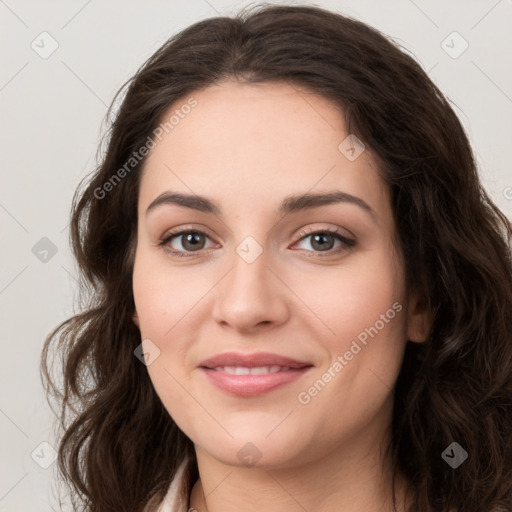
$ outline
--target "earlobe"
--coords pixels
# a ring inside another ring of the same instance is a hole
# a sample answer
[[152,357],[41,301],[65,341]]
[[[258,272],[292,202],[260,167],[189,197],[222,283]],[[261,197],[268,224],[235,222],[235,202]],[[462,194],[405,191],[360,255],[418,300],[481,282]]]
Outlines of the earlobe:
[[139,318],[137,313],[136,310],[133,314],[132,319],[135,325],[139,328],[140,328]]
[[407,316],[407,339],[412,342],[419,343],[423,343],[427,338],[432,325],[432,314],[427,305],[427,301],[417,293],[411,293],[408,304]]

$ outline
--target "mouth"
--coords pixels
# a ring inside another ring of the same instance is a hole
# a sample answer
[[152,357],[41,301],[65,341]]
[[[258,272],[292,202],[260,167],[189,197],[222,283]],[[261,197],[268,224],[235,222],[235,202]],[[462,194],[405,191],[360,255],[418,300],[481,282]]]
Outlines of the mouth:
[[247,368],[251,369],[256,368],[273,368],[276,373],[275,367],[294,369],[301,368],[308,366],[312,366],[312,362],[298,360],[282,355],[267,352],[251,353],[246,354],[234,352],[229,352],[216,355],[201,362],[198,366],[211,369],[220,368]]
[[259,366],[255,367],[237,366],[219,366],[212,368],[205,368],[211,370],[223,372],[233,375],[263,375],[272,374],[280,372],[287,371],[291,369],[290,367],[284,367],[277,365],[270,366]]
[[265,353],[251,354],[228,353],[219,355],[202,362],[199,368],[210,383],[227,394],[242,397],[252,397],[259,396],[297,380],[311,369],[314,365],[308,362],[300,361],[276,354]]

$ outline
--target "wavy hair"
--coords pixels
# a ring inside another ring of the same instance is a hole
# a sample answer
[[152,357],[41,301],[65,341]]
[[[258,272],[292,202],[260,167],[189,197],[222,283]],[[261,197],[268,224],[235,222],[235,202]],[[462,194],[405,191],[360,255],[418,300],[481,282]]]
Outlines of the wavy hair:
[[[80,275],[81,311],[56,327],[46,338],[41,359],[41,374],[49,402],[57,401],[62,434],[58,449],[58,466],[75,504],[90,512],[140,512],[151,499],[156,503],[163,498],[181,462],[188,456],[196,460],[192,443],[176,425],[155,392],[145,367],[133,354],[142,339],[133,321],[134,305],[132,283],[140,174],[146,158],[139,159],[115,184],[111,179],[150,138],[170,106],[199,90],[228,78],[246,82],[278,82],[303,87],[341,106],[349,132],[361,139],[377,160],[381,177],[389,185],[398,245],[403,256],[407,286],[421,293],[432,314],[432,325],[425,343],[407,343],[401,370],[395,386],[391,441],[387,449],[397,476],[399,470],[407,477],[413,502],[411,512],[483,512],[502,507],[512,511],[512,225],[482,188],[469,140],[448,101],[416,61],[399,44],[360,21],[314,6],[282,6],[259,4],[230,17],[216,17],[197,22],[168,40],[119,91],[109,111],[101,161],[76,190],[71,211],[70,238]],[[469,458],[453,470],[440,455],[454,441],[465,449]],[[61,385],[51,375],[51,355],[60,355]],[[122,93],[119,109],[113,108]]]

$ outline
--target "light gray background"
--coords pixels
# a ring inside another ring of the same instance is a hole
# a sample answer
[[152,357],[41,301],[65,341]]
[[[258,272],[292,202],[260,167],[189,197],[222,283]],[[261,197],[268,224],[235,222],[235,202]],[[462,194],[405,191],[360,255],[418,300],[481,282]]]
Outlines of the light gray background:
[[[176,31],[206,17],[232,14],[249,2],[220,0],[161,1],[91,0],[54,1],[0,0],[2,63],[0,68],[1,154],[0,220],[2,239],[0,274],[0,299],[2,331],[0,421],[1,437],[0,512],[44,512],[59,508],[55,500],[56,464],[43,468],[52,461],[52,449],[41,442],[57,446],[52,430],[53,416],[44,397],[39,376],[40,351],[46,335],[56,324],[73,314],[73,301],[76,294],[75,267],[70,255],[67,230],[71,196],[80,179],[93,168],[106,109],[118,89],[155,50]],[[361,19],[399,41],[413,54],[452,103],[471,139],[485,187],[502,210],[512,217],[512,57],[512,0],[394,0],[335,0],[315,2],[319,5]],[[50,238],[58,252],[44,263],[31,250],[42,237]],[[45,60],[31,47],[31,43],[41,52],[51,49],[49,36],[39,36],[45,30],[58,42],[58,49]],[[455,31],[470,45],[458,58],[452,58],[445,50],[458,53],[464,43]],[[289,5],[295,2],[270,2]]]

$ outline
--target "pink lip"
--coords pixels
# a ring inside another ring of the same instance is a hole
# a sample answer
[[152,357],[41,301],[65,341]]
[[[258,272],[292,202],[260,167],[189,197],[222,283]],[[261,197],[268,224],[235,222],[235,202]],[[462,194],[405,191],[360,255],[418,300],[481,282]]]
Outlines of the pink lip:
[[267,366],[278,365],[283,367],[298,368],[302,368],[308,366],[312,366],[312,363],[296,360],[276,354],[264,352],[249,354],[244,354],[232,352],[220,354],[203,361],[199,365],[200,367],[211,368],[222,366],[244,366],[250,368],[262,366]]
[[[211,383],[228,394],[244,397],[250,397],[259,396],[284,385],[293,382],[311,369],[312,364],[295,360],[287,357],[269,353],[246,354],[228,353],[218,355],[204,361],[200,365],[200,370],[204,373]],[[216,368],[227,366],[242,366],[250,368],[262,366],[275,366],[287,367],[287,370],[274,373],[251,375],[235,375]]]

